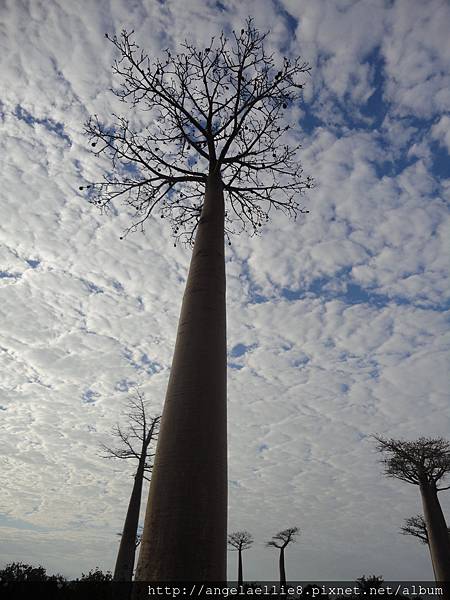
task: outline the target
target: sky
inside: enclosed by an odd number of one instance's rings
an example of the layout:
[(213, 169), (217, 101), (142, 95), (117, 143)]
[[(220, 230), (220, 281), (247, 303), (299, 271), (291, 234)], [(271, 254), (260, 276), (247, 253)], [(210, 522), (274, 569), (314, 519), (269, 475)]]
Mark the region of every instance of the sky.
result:
[[(126, 401), (138, 384), (154, 415), (161, 413), (191, 250), (172, 243), (170, 227), (156, 218), (146, 223), (145, 231), (119, 239), (131, 221), (126, 206), (102, 216), (77, 188), (107, 173), (109, 162), (93, 157), (82, 127), (89, 116), (128, 110), (112, 97), (114, 48), (104, 35), (134, 29), (136, 39), (153, 57), (187, 39), (204, 48), (221, 30), (240, 29), (249, 15), (260, 30), (270, 30), (268, 45), (277, 54), (303, 57), (312, 67), (302, 101), (289, 109), (287, 117), (302, 144), (301, 157), (305, 173), (314, 177), (315, 186), (303, 200), (311, 213), (295, 222), (277, 214), (258, 237), (236, 236), (227, 250), (229, 454), (229, 531), (250, 530), (256, 542), (244, 555), (244, 576), (252, 581), (277, 579), (277, 554), (263, 544), (281, 529), (298, 525), (302, 534), (286, 553), (287, 577), (298, 581), (354, 580), (364, 574), (382, 575), (386, 579), (433, 579), (427, 549), (418, 540), (398, 534), (404, 519), (422, 511), (417, 487), (384, 477), (370, 434), (414, 439), (421, 435), (448, 437), (449, 280), (450, 120), (450, 4), (445, 0), (226, 0), (0, 0), (0, 166), (1, 170), (0, 271), (0, 566), (14, 560), (41, 565), (72, 578), (97, 566), (112, 571), (132, 483), (133, 465), (101, 459), (99, 445), (112, 444), (111, 427), (122, 420)], [(450, 518), (449, 491), (439, 494), (444, 513)], [(235, 577), (237, 554), (229, 552), (229, 577)]]

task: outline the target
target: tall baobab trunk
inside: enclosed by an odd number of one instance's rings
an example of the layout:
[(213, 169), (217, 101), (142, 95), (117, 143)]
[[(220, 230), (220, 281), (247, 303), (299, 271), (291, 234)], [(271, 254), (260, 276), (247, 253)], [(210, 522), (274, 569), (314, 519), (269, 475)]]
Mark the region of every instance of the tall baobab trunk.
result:
[(434, 564), (433, 556), (429, 542), (429, 538), (426, 524), (425, 525), (426, 544), (430, 555), (430, 559), (432, 567), (435, 580), (437, 581), (437, 577), (436, 570)]
[(450, 582), (450, 543), (447, 526), (445, 520), (438, 498), (436, 486), (428, 483), (421, 483), (420, 488), (423, 506), (424, 518), (428, 535), (429, 546), (435, 577), (437, 582)]
[(219, 174), (209, 173), (205, 198), (192, 256), (178, 327), (175, 349), (162, 418), (151, 482), (143, 535), (135, 580), (148, 581), (178, 581), (185, 580), (226, 581), (227, 465), (226, 422), (226, 331), (223, 188)]
[(144, 467), (145, 461), (141, 460), (134, 479), (134, 483), (128, 507), (114, 572), (113, 581), (132, 581), (135, 557), (136, 545), (136, 538), (138, 526), (143, 482), (144, 476)]
[(434, 577), (437, 582), (437, 576), (435, 566), (434, 567), (433, 555), (432, 555), (430, 546), (428, 544), (429, 555), (430, 553), (430, 558), (432, 566)]
[(285, 566), (284, 551), (284, 547), (281, 547), (280, 550), (279, 564), (280, 578), (280, 586), (286, 586), (286, 577)]
[(243, 583), (243, 574), (242, 555), (242, 550), (240, 547), (238, 550), (238, 586), (242, 585)]

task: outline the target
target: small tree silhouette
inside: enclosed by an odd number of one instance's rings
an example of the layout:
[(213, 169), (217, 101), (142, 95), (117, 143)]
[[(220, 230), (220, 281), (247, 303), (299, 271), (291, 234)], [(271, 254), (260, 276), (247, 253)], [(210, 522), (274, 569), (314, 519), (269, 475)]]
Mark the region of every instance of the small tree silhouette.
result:
[[(427, 545), (430, 551), (429, 543), (428, 534), (426, 526), (425, 521), (422, 515), (417, 515), (412, 517), (405, 519), (405, 525), (401, 527), (400, 532), (403, 535), (407, 535), (418, 538), (421, 542), (423, 544)], [(434, 566), (432, 557), (430, 552), (430, 556), (434, 573)], [(450, 528), (447, 528), (448, 534), (450, 537)]]
[(82, 582), (99, 583), (108, 582), (113, 580), (113, 577), (110, 571), (103, 572), (99, 567), (94, 567), (96, 568), (90, 570), (87, 574), (82, 573), (81, 577), (78, 581)]
[(158, 433), (160, 416), (151, 417), (146, 414), (146, 407), (143, 394), (136, 387), (134, 396), (128, 400), (126, 416), (128, 420), (127, 429), (123, 429), (117, 423), (113, 430), (113, 434), (120, 440), (121, 444), (120, 448), (111, 448), (102, 444), (103, 457), (136, 460), (138, 464), (134, 477), (134, 482), (123, 529), (114, 572), (114, 581), (132, 581), (138, 534), (138, 527), (143, 481), (145, 479), (149, 480), (148, 474), (152, 471), (152, 465), (149, 459), (154, 455), (150, 451)]
[(443, 582), (450, 582), (450, 544), (446, 522), (438, 498), (438, 492), (449, 488), (450, 486), (438, 487), (438, 483), (450, 472), (450, 443), (442, 438), (430, 438), (422, 437), (414, 441), (409, 441), (378, 436), (372, 436), (378, 441), (377, 450), (387, 456), (382, 460), (386, 475), (419, 486), (424, 513), (424, 519), (432, 561), (434, 568), (436, 581)]
[(40, 565), (39, 566), (35, 566), (20, 562), (12, 562), (5, 565), (4, 569), (0, 569), (0, 582), (52, 582), (61, 583), (66, 581), (65, 577), (59, 574), (55, 575), (48, 575), (45, 568)]
[(254, 541), (252, 535), (247, 531), (243, 530), (241, 531), (234, 532), (228, 535), (228, 545), (231, 546), (232, 550), (238, 552), (238, 586), (243, 584), (242, 551), (246, 549), (250, 548)]
[(280, 582), (280, 586), (286, 586), (286, 580), (285, 563), (284, 552), (286, 547), (291, 543), (296, 543), (296, 537), (300, 535), (300, 531), (298, 527), (292, 527), (281, 531), (272, 537), (272, 540), (266, 542), (266, 547), (274, 547), (280, 550), (279, 562)]
[(402, 535), (407, 535), (415, 537), (419, 539), (424, 544), (429, 545), (428, 534), (423, 516), (421, 515), (418, 515), (405, 519), (405, 524), (401, 527), (400, 531)]

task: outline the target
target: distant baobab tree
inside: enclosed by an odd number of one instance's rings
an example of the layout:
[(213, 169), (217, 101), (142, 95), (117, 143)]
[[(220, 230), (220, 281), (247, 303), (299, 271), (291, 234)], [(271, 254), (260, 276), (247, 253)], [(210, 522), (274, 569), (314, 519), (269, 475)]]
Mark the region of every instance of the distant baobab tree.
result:
[(373, 436), (378, 441), (377, 450), (386, 455), (383, 461), (386, 475), (418, 486), (420, 490), (424, 514), (424, 521), (436, 582), (450, 582), (450, 542), (446, 522), (438, 498), (438, 492), (450, 488), (450, 486), (438, 487), (438, 483), (450, 472), (450, 443), (442, 438), (430, 438), (422, 437), (414, 441), (409, 441), (398, 439), (389, 439), (379, 436)]
[(137, 461), (137, 467), (134, 477), (134, 481), (121, 538), (113, 577), (115, 581), (132, 581), (136, 549), (140, 542), (140, 536), (138, 536), (138, 527), (143, 483), (144, 479), (149, 480), (148, 474), (152, 471), (151, 454), (152, 446), (157, 438), (160, 420), (160, 416), (152, 417), (148, 416), (143, 394), (136, 388), (135, 395), (128, 400), (126, 416), (128, 420), (126, 430), (117, 424), (113, 429), (113, 433), (120, 441), (122, 445), (118, 448), (111, 448), (102, 444), (103, 458), (114, 458)]
[(286, 586), (285, 557), (284, 555), (285, 549), (290, 543), (296, 542), (296, 537), (301, 534), (298, 527), (292, 527), (281, 531), (272, 537), (270, 541), (266, 542), (266, 547), (274, 547), (280, 549), (279, 564), (280, 586)]
[(304, 81), (311, 68), (299, 58), (276, 58), (263, 47), (267, 33), (260, 33), (249, 18), (244, 28), (227, 38), (223, 33), (202, 50), (185, 41), (177, 54), (167, 49), (163, 58), (151, 58), (133, 41), (133, 32), (124, 31), (118, 36), (108, 36), (119, 55), (112, 69), (121, 82), (113, 93), (133, 110), (130, 118), (115, 115), (109, 124), (94, 115), (85, 127), (95, 154), (110, 157), (111, 166), (103, 180), (86, 185), (88, 199), (105, 212), (118, 199), (135, 215), (126, 233), (140, 228), (155, 215), (170, 222), (175, 240), (194, 245), (184, 294), (149, 495), (142, 542), (136, 574), (136, 580), (226, 580), (227, 532), (226, 329), (224, 241), (233, 233), (246, 230), (255, 235), (268, 220), (270, 212), (279, 211), (294, 218), (306, 211), (300, 203), (301, 195), (312, 186), (312, 178), (304, 176), (299, 159), (298, 132), (292, 145), (284, 137), (290, 126), (284, 119), (285, 110), (301, 101)]
[(250, 548), (253, 543), (253, 536), (247, 531), (244, 530), (240, 531), (234, 532), (228, 535), (228, 544), (233, 550), (238, 552), (238, 586), (243, 584), (243, 576), (242, 555), (242, 551), (246, 549)]
[[(401, 527), (400, 531), (402, 535), (407, 535), (418, 538), (421, 542), (429, 547), (429, 543), (428, 534), (426, 526), (425, 521), (422, 515), (417, 515), (412, 517), (405, 519), (405, 525)], [(447, 528), (448, 535), (450, 536), (450, 528)], [(434, 572), (434, 567), (433, 562), (431, 556), (431, 560)]]
[(429, 544), (428, 535), (424, 519), (422, 515), (417, 515), (412, 517), (405, 519), (405, 525), (401, 526), (400, 533), (403, 535), (407, 535), (415, 537), (419, 539), (422, 543), (427, 545)]

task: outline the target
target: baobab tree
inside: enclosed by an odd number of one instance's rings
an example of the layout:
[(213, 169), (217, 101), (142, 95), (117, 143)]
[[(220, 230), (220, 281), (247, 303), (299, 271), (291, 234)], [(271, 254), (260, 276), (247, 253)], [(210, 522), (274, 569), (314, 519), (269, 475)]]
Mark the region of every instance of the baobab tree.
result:
[(131, 460), (137, 461), (137, 467), (134, 477), (134, 482), (129, 502), (124, 525), (121, 537), (114, 573), (114, 581), (132, 581), (135, 558), (135, 552), (140, 540), (138, 533), (138, 527), (143, 483), (144, 479), (148, 480), (152, 469), (151, 458), (155, 455), (151, 453), (158, 434), (161, 416), (150, 417), (147, 413), (147, 409), (142, 393), (136, 388), (135, 395), (128, 400), (126, 417), (128, 422), (125, 430), (117, 423), (112, 432), (120, 441), (120, 448), (111, 448), (102, 444), (103, 458)]
[(243, 576), (242, 555), (242, 551), (250, 548), (253, 543), (253, 536), (247, 531), (243, 530), (241, 531), (234, 532), (228, 535), (228, 544), (232, 550), (238, 552), (238, 586), (243, 584)]
[(292, 527), (281, 531), (272, 537), (270, 541), (266, 542), (266, 547), (274, 547), (280, 549), (279, 562), (280, 586), (286, 586), (285, 557), (284, 553), (286, 548), (289, 544), (297, 541), (296, 538), (300, 533), (299, 527)]
[(405, 523), (400, 529), (400, 533), (403, 535), (407, 535), (415, 537), (419, 539), (422, 543), (427, 545), (429, 544), (427, 528), (424, 519), (422, 515), (417, 515), (412, 517), (405, 519)]
[[(429, 541), (428, 534), (426, 526), (425, 521), (422, 515), (418, 515), (405, 519), (405, 523), (400, 529), (400, 533), (403, 535), (407, 535), (418, 538), (423, 544), (427, 545), (429, 550)], [(447, 528), (447, 532), (450, 538), (450, 528)], [(433, 570), (434, 572), (434, 567), (430, 551), (431, 562), (432, 562)]]
[[(422, 515), (418, 515), (405, 519), (405, 525), (401, 527), (400, 531), (402, 535), (409, 535), (420, 539), (422, 543), (427, 545), (429, 544), (428, 535), (424, 519)], [(447, 528), (448, 535), (450, 536), (450, 528)]]
[(93, 115), (85, 127), (95, 154), (110, 157), (112, 167), (102, 182), (92, 182), (86, 187), (89, 200), (104, 211), (120, 198), (135, 216), (125, 234), (142, 227), (155, 215), (170, 222), (175, 240), (194, 245), (183, 301), (148, 500), (143, 536), (136, 574), (136, 580), (226, 580), (227, 469), (226, 378), (225, 238), (245, 230), (255, 235), (268, 220), (270, 212), (279, 211), (294, 219), (306, 211), (299, 202), (306, 189), (312, 187), (312, 178), (304, 176), (299, 157), (298, 133), (291, 144), (285, 139), (288, 128), (284, 116), (288, 108), (301, 102), (303, 85), (310, 68), (301, 58), (277, 58), (263, 48), (267, 33), (260, 33), (249, 18), (244, 28), (227, 38), (223, 33), (202, 50), (185, 41), (176, 54), (167, 48), (163, 58), (152, 58), (135, 43), (132, 32), (123, 31), (119, 36), (109, 37), (119, 56), (112, 68), (120, 83), (113, 93), (133, 110), (132, 118), (115, 116), (110, 124)]
[(424, 514), (424, 520), (436, 581), (441, 582), (450, 582), (450, 542), (446, 522), (438, 498), (438, 492), (450, 488), (450, 486), (438, 487), (438, 483), (450, 472), (450, 443), (442, 438), (430, 438), (422, 437), (414, 441), (409, 441), (378, 436), (374, 436), (378, 443), (377, 450), (385, 454), (386, 458), (382, 460), (386, 475), (419, 486)]

